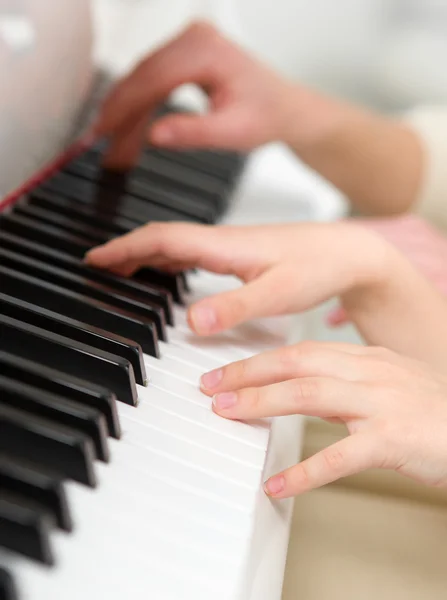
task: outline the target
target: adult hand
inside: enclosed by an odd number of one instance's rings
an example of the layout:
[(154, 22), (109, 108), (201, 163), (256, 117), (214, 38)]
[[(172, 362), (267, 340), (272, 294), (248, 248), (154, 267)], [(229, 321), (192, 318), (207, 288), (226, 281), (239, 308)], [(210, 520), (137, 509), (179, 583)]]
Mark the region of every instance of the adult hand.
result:
[(146, 135), (149, 142), (158, 146), (181, 148), (192, 147), (214, 147), (247, 150), (277, 139), (283, 139), (290, 124), (288, 106), (291, 101), (290, 84), (225, 38), (211, 25), (199, 22), (194, 24), (172, 41), (142, 60), (130, 74), (121, 81), (105, 102), (94, 130), (100, 136), (112, 136), (112, 143), (107, 162), (110, 167), (125, 168), (131, 165), (137, 156), (146, 133), (149, 113), (158, 107), (176, 88), (187, 83), (196, 84), (206, 92), (210, 101), (209, 111), (205, 115), (185, 114), (168, 115), (155, 122)]
[(367, 348), (345, 344), (312, 343), (308, 342), (259, 355), (227, 366), (202, 376), (202, 391), (212, 397), (215, 412), (225, 418), (240, 420), (299, 414), (339, 421), (346, 424), (349, 436), (297, 465), (292, 467), (266, 481), (265, 491), (273, 497), (284, 498), (302, 493), (347, 476), (372, 468), (395, 470), (420, 482), (434, 486), (447, 486), (447, 378), (423, 364), (381, 348)]

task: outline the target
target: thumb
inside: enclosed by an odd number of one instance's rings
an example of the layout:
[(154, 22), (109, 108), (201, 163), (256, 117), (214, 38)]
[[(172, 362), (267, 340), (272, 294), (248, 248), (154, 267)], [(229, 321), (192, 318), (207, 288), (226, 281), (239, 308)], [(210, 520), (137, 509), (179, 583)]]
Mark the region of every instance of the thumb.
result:
[(248, 320), (282, 314), (288, 308), (278, 302), (277, 290), (280, 289), (277, 275), (273, 271), (266, 273), (237, 289), (212, 296), (198, 302), (189, 309), (188, 321), (191, 328), (196, 334), (204, 336), (214, 334), (234, 327)]

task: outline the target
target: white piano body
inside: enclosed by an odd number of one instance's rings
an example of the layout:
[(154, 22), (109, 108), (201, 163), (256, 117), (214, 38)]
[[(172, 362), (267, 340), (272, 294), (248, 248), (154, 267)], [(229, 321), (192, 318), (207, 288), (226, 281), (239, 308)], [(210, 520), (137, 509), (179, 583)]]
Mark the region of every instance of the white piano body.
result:
[[(195, 390), (201, 371), (270, 347), (305, 338), (306, 319), (274, 319), (250, 323), (213, 340), (201, 341), (188, 334), (184, 310), (177, 309), (177, 327), (171, 331), (171, 343), (164, 345), (162, 362), (145, 357), (151, 380), (148, 388), (139, 387), (140, 407), (118, 406), (124, 433), (122, 441), (111, 440), (112, 459), (109, 465), (98, 465), (99, 486), (93, 492), (71, 482), (67, 485), (77, 527), (72, 535), (54, 532), (56, 567), (48, 569), (0, 551), (0, 565), (7, 566), (17, 581), (20, 600), (130, 599), (179, 600), (280, 600), (293, 502), (271, 502), (261, 490), (264, 478), (296, 462), (300, 455), (302, 421), (298, 418), (279, 419), (261, 424), (234, 424), (212, 414), (209, 400)], [(92, 24), (87, 0), (24, 0), (20, 3), (0, 1), (0, 62), (7, 77), (0, 80), (0, 198), (60, 152), (69, 139), (78, 113), (87, 100), (94, 75)], [(297, 162), (285, 148), (272, 145), (253, 154), (225, 221), (233, 223), (246, 223), (310, 219), (329, 220), (339, 216), (342, 204), (338, 194)], [(95, 54), (109, 69), (118, 72), (137, 58), (145, 44), (143, 21), (157, 13), (167, 32), (171, 7), (141, 2), (117, 0), (95, 4), (96, 30), (100, 38)], [(191, 300), (235, 284), (229, 280), (201, 273), (191, 277)], [(126, 26), (140, 22), (139, 29), (132, 34)], [(184, 2), (182, 20), (190, 15)], [(116, 37), (123, 34), (122, 47)]]

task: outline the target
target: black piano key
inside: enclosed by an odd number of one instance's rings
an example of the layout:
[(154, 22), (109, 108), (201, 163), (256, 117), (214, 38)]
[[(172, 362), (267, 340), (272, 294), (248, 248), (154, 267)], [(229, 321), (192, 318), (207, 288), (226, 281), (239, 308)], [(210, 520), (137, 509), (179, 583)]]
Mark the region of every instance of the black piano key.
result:
[(107, 430), (105, 420), (100, 412), (95, 409), (39, 389), (27, 384), (0, 375), (0, 405), (5, 405), (22, 410), (27, 413), (41, 417), (64, 426), (70, 427), (83, 433), (90, 438), (93, 443), (97, 458), (108, 463), (110, 456), (107, 440)]
[(44, 419), (32, 416), (21, 410), (0, 405), (0, 452), (40, 466), (65, 478), (73, 480), (91, 487), (96, 487), (96, 480), (93, 463), (94, 459), (94, 448), (89, 438), (80, 432)]
[(127, 339), (133, 340), (140, 345), (144, 352), (159, 358), (159, 352), (157, 334), (153, 323), (141, 318), (137, 318), (124, 311), (104, 303), (87, 298), (81, 295), (5, 267), (0, 264), (0, 289), (7, 295), (27, 301), (32, 298), (34, 304), (60, 314), (65, 314), (76, 320), (89, 324), (100, 329), (113, 332)]
[(104, 227), (118, 235), (121, 235), (130, 232), (139, 226), (138, 222), (128, 219), (110, 214), (103, 214), (99, 215), (95, 209), (87, 205), (64, 198), (57, 194), (41, 189), (37, 189), (30, 192), (27, 202), (31, 205), (37, 206), (44, 209), (55, 211), (63, 215), (81, 220), (95, 227), (100, 229)]
[(138, 401), (136, 386), (132, 367), (129, 362), (121, 358), (96, 349), (76, 341), (44, 330), (2, 315), (0, 315), (0, 349), (28, 360), (37, 362), (65, 372), (76, 377), (80, 377), (99, 385), (108, 387), (115, 393), (118, 399), (128, 404), (135, 406)]
[[(39, 224), (25, 217), (12, 214), (4, 215), (0, 215), (0, 229), (8, 232), (54, 248), (78, 258), (83, 258), (92, 245), (89, 241), (77, 236), (73, 236), (62, 230), (55, 227)], [(172, 293), (174, 301), (184, 305), (184, 287), (180, 276), (164, 273), (156, 269), (146, 268), (132, 276), (138, 281), (152, 285), (156, 285), (164, 288)]]
[(121, 437), (121, 430), (117, 412), (116, 397), (109, 389), (94, 384), (83, 379), (72, 376), (64, 372), (53, 369), (47, 366), (26, 360), (22, 357), (16, 356), (0, 350), (0, 373), (7, 377), (26, 382), (36, 387), (65, 397), (95, 408), (103, 414), (108, 426), (109, 435), (117, 439)]
[(225, 184), (211, 173), (199, 172), (195, 169), (177, 162), (167, 159), (162, 156), (154, 154), (144, 153), (138, 163), (132, 174), (144, 176), (145, 179), (159, 181), (168, 186), (173, 184), (179, 189), (184, 189), (199, 195), (202, 194), (208, 201), (218, 205), (221, 201), (221, 197), (225, 192)]
[(46, 246), (3, 231), (0, 237), (0, 247), (5, 248), (62, 268), (76, 274), (83, 275), (91, 280), (103, 283), (140, 301), (148, 301), (163, 309), (166, 322), (170, 325), (174, 324), (172, 293), (158, 286), (140, 283), (131, 279), (122, 277), (109, 272), (93, 268), (87, 265), (81, 260), (68, 254), (60, 252)]
[(28, 464), (16, 460), (10, 457), (4, 455), (0, 455), (0, 495), (4, 491), (23, 497), (29, 498), (35, 503), (44, 507), (46, 511), (53, 516), (55, 522), (59, 528), (65, 531), (69, 532), (73, 529), (73, 524), (64, 487), (62, 481), (59, 479), (32, 467)]
[(10, 296), (0, 293), (0, 314), (13, 318), (46, 330), (69, 338), (128, 360), (132, 365), (137, 383), (147, 385), (147, 377), (141, 347), (133, 341), (122, 338), (113, 334), (54, 312)]
[(107, 286), (37, 260), (11, 251), (0, 248), (0, 263), (4, 266), (14, 270), (37, 278), (77, 293), (89, 298), (98, 300), (124, 310), (138, 317), (142, 317), (153, 323), (161, 340), (166, 341), (166, 325), (163, 312), (160, 307), (138, 301), (119, 293)]
[(78, 221), (74, 218), (59, 214), (50, 210), (27, 204), (17, 204), (14, 208), (14, 215), (24, 216), (35, 221), (48, 225), (58, 227), (75, 235), (78, 235), (90, 241), (92, 246), (104, 243), (115, 236), (97, 228), (91, 226), (82, 221)]
[(185, 297), (186, 291), (182, 274), (170, 274), (151, 267), (144, 267), (135, 273), (134, 277), (137, 281), (141, 281), (161, 286), (169, 290), (172, 294), (174, 301), (182, 305), (185, 305)]
[(161, 206), (168, 206), (179, 213), (178, 220), (188, 220), (192, 219), (198, 223), (207, 224), (211, 224), (215, 222), (216, 214), (216, 209), (220, 204), (220, 200), (217, 194), (204, 195), (203, 192), (192, 189), (185, 193), (184, 185), (175, 185), (172, 183), (168, 186), (161, 181), (157, 182), (146, 176), (146, 171), (133, 170), (127, 190), (131, 195), (143, 199), (149, 203)]
[(41, 189), (52, 191), (63, 196), (98, 208), (99, 212), (112, 213), (137, 221), (141, 224), (151, 221), (196, 221), (196, 219), (167, 207), (152, 204), (129, 194), (117, 194), (115, 190), (109, 187), (101, 187), (88, 180), (75, 177), (67, 173), (58, 173), (41, 185)]
[(0, 600), (18, 600), (17, 590), (15, 584), (11, 575), (5, 568), (0, 567)]
[[(217, 201), (214, 197), (215, 193), (209, 194), (208, 192), (201, 198), (202, 191), (200, 187), (187, 190), (186, 186), (174, 185), (175, 181), (165, 180), (162, 176), (160, 184), (160, 177), (151, 177), (151, 172), (138, 167), (129, 173), (125, 179), (124, 188), (126, 193), (159, 206), (170, 208), (177, 212), (180, 221), (183, 215), (194, 218), (197, 222), (208, 223), (213, 223), (215, 211), (213, 207)], [(89, 180), (106, 187), (114, 185), (113, 178), (108, 177), (98, 164), (93, 163), (81, 158), (71, 163), (65, 168), (66, 172)]]
[(8, 232), (51, 247), (79, 258), (83, 258), (87, 252), (91, 249), (92, 245), (91, 241), (68, 233), (62, 229), (34, 221), (26, 217), (14, 214), (15, 213), (4, 214), (0, 213), (0, 230)]
[(3, 494), (0, 498), (0, 546), (16, 553), (47, 565), (54, 565), (54, 559), (50, 544), (50, 534), (53, 522), (48, 514), (31, 503), (10, 495)]
[(144, 156), (155, 157), (159, 157), (185, 166), (195, 171), (218, 179), (225, 185), (232, 181), (243, 165), (245, 161), (245, 156), (227, 153), (227, 155), (214, 152), (197, 150), (198, 151), (180, 151), (148, 147), (144, 152)]

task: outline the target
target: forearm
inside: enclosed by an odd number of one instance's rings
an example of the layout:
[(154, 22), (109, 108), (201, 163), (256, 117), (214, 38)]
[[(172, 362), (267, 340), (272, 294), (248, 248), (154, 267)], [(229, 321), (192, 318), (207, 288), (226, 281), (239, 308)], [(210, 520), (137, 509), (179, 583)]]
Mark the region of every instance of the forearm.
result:
[(411, 208), (416, 201), (421, 185), (424, 163), (424, 151), (417, 134), (403, 124), (335, 100), (323, 97), (313, 92), (294, 87), (288, 94), (286, 112), (288, 125), (284, 134), (285, 140), (301, 159), (347, 195), (355, 209), (364, 215), (390, 215), (405, 212)]
[(447, 375), (447, 300), (402, 257), (396, 251), (388, 259), (386, 276), (381, 282), (350, 291), (342, 296), (342, 304), (368, 344), (383, 346), (397, 352), (427, 362)]

